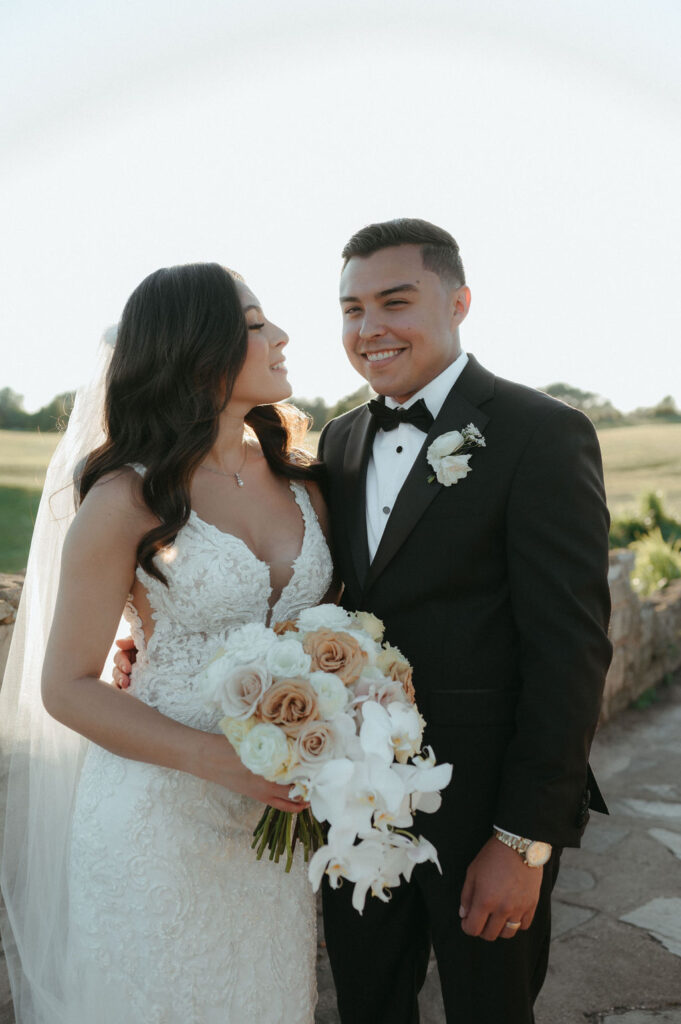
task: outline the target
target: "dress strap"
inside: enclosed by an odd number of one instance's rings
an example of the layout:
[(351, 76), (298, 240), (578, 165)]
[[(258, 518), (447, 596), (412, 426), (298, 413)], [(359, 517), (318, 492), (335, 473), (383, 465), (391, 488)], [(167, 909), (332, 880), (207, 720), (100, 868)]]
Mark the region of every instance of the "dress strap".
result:
[(141, 464), (135, 463), (129, 463), (125, 465), (127, 465), (135, 470), (140, 476), (144, 478), (146, 474), (146, 467)]

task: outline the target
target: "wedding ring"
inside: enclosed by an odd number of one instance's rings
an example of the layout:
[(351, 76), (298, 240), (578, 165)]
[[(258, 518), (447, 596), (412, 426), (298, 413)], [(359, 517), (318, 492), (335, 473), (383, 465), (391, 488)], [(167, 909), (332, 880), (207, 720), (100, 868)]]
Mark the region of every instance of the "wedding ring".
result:
[(507, 921), (504, 927), (509, 929), (516, 930), (521, 927), (521, 922), (515, 922)]

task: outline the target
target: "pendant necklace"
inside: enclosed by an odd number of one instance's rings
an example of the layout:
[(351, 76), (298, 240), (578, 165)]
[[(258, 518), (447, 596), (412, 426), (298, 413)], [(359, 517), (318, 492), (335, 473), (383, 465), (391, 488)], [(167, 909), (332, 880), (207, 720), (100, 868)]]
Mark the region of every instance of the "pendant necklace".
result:
[(230, 477), (234, 478), (238, 487), (243, 487), (244, 483), (241, 474), (247, 458), (247, 445), (245, 441), (242, 441), (244, 453), (242, 461), (237, 471), (230, 473), (226, 473), (208, 466), (201, 464), (201, 468), (213, 473), (229, 478)]

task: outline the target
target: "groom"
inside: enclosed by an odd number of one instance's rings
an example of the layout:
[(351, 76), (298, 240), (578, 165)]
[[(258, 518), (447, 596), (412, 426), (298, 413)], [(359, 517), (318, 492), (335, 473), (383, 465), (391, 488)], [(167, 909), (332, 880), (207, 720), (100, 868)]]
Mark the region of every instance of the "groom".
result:
[[(599, 449), (593, 426), (582, 414), (537, 391), (498, 378), (461, 349), (459, 331), (471, 303), (457, 244), (447, 232), (422, 220), (402, 219), (363, 228), (345, 246), (340, 292), (344, 347), (351, 363), (381, 397), (327, 424), (318, 449), (326, 467), (336, 560), (345, 585), (344, 606), (372, 611), (385, 622), (386, 636), (413, 664), (417, 703), (428, 724), (425, 738), (441, 761), (452, 761), (455, 771), (438, 813), (420, 816), (415, 829), (436, 844), (443, 874), (430, 864), (416, 868), (411, 883), (396, 887), (388, 903), (370, 899), (361, 918), (351, 906), (349, 887), (324, 892), (325, 931), (343, 1024), (411, 1024), (418, 1021), (417, 994), (425, 978), (431, 942), (436, 955), (448, 1021), (464, 1024), (531, 1024), (533, 1003), (546, 974), (550, 933), (550, 896), (563, 846), (578, 846), (591, 808), (607, 811), (587, 763), (611, 651), (607, 636), (609, 597), (607, 581), (608, 526)], [(440, 482), (426, 456), (433, 440), (473, 424), (485, 440)]]

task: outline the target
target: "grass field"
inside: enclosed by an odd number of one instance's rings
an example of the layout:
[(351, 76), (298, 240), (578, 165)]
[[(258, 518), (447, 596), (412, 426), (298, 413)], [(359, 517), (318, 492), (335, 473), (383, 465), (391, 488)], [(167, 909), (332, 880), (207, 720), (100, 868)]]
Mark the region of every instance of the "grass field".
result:
[[(641, 493), (651, 490), (662, 491), (666, 510), (681, 519), (681, 424), (645, 424), (604, 430), (600, 434), (609, 507), (613, 515), (636, 510)], [(0, 571), (11, 572), (25, 568), (33, 524), (43, 483), (46, 466), (60, 435), (0, 431)], [(309, 436), (309, 447), (315, 451), (318, 435), (314, 433)]]

